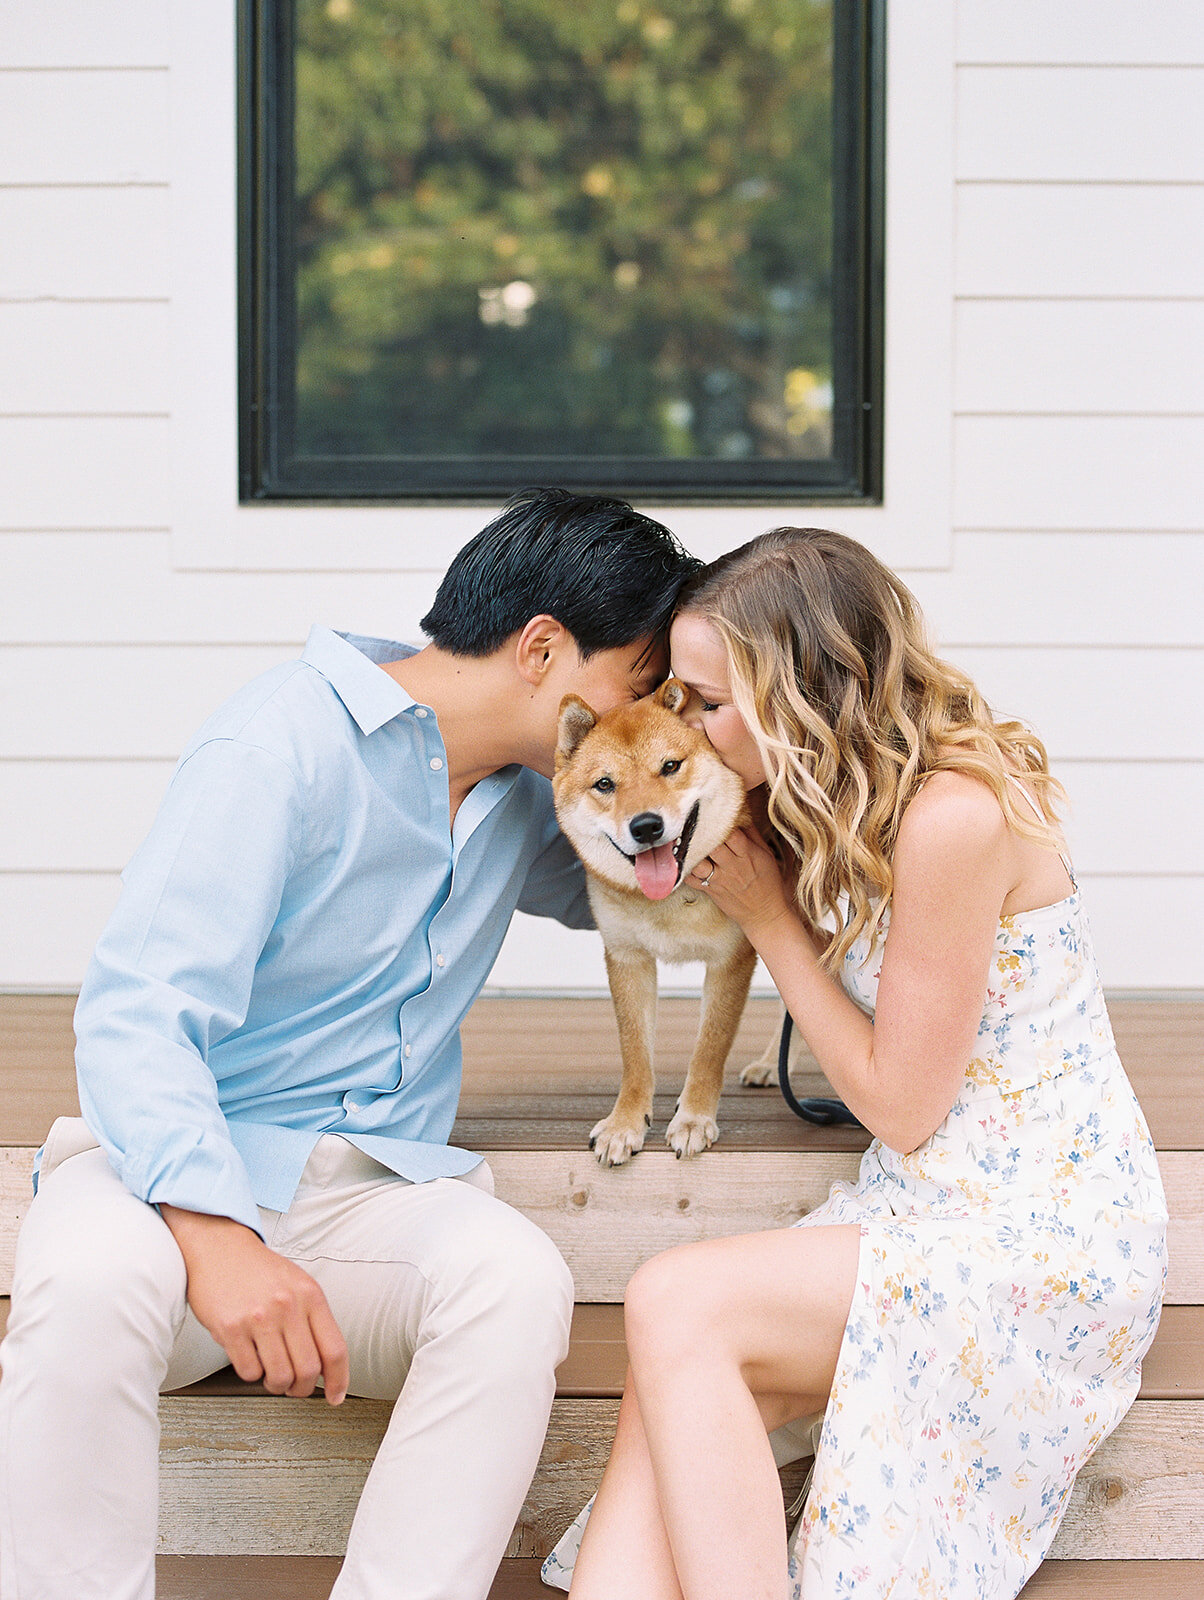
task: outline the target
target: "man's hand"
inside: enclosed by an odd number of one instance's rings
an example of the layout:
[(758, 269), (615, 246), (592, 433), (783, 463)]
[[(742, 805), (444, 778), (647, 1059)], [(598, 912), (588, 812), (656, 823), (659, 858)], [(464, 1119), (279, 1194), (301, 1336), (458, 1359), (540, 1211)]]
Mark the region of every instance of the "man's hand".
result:
[(198, 1320), (225, 1349), (238, 1375), (246, 1381), (262, 1380), (269, 1392), (299, 1398), (312, 1394), (319, 1375), (323, 1378), (327, 1402), (337, 1406), (345, 1398), (349, 1379), (347, 1348), (320, 1286), (303, 1269), (269, 1249), (252, 1230), (230, 1219), (162, 1205), (160, 1209), (180, 1248), (187, 1267), (187, 1299)]

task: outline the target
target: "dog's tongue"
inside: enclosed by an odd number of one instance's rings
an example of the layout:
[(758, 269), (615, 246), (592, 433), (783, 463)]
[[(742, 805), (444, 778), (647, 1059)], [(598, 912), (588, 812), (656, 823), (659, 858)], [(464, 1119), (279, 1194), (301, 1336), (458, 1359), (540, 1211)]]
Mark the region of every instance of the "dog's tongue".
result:
[(663, 900), (673, 892), (678, 883), (678, 863), (674, 855), (672, 842), (638, 853), (632, 860), (639, 887), (646, 897), (654, 901)]

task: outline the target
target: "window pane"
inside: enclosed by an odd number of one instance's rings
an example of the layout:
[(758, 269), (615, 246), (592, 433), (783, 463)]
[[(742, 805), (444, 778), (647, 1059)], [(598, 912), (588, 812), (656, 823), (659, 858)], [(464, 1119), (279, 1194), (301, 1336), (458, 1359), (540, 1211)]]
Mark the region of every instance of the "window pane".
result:
[(833, 14), (821, 0), (296, 0), (294, 253), (296, 285), (294, 456), (462, 458), (564, 457), (727, 462), (831, 460), (834, 389), (843, 382), (833, 355)]

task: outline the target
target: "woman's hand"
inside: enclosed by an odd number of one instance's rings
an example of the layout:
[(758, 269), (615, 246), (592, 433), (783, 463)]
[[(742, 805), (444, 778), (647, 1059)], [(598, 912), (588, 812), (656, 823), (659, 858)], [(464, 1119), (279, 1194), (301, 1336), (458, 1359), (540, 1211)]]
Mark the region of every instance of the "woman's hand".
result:
[(760, 931), (794, 914), (776, 859), (757, 833), (746, 828), (736, 831), (697, 864), (687, 878), (691, 886), (702, 890), (720, 910), (736, 922), (755, 946)]

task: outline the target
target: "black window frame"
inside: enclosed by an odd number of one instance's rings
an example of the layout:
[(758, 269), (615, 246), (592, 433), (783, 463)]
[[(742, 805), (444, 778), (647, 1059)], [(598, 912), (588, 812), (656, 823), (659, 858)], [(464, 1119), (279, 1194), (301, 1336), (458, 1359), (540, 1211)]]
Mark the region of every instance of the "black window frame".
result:
[(238, 0), (238, 303), (239, 493), (240, 503), (488, 503), (533, 483), (553, 483), (582, 491), (620, 493), (653, 504), (827, 503), (878, 504), (882, 501), (885, 152), (885, 0), (833, 0), (834, 47), (833, 146), (834, 170), (833, 309), (835, 342), (832, 456), (823, 460), (750, 458), (741, 460), (544, 456), (496, 458), (396, 456), (303, 457), (289, 454), (296, 332), (288, 212), (294, 194), (292, 38), (294, 0)]

